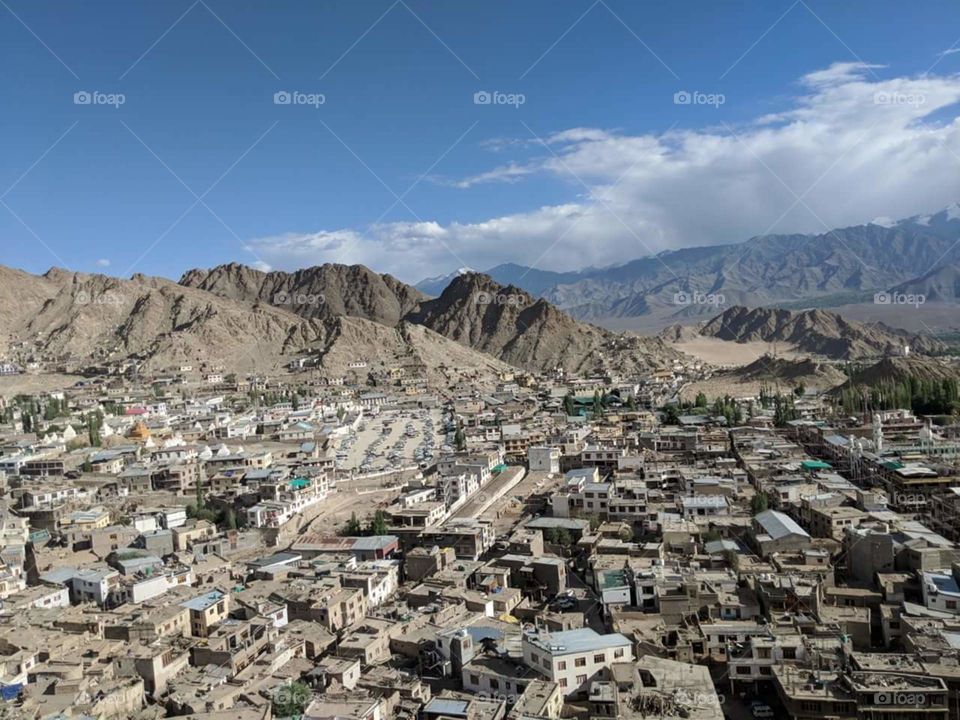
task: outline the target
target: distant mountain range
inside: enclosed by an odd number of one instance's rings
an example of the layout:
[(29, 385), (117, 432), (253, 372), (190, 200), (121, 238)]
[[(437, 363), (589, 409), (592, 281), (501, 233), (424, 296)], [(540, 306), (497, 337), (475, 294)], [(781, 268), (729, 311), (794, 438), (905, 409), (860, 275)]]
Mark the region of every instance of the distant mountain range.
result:
[[(874, 294), (889, 292), (924, 296), (927, 302), (960, 303), (960, 205), (955, 204), (935, 214), (849, 227), (812, 235), (760, 235), (740, 244), (699, 247), (665, 252), (612, 267), (560, 273), (533, 269), (513, 264), (498, 265), (486, 272), (497, 282), (514, 285), (543, 298), (578, 318), (619, 326), (630, 325), (609, 320), (645, 318), (648, 327), (693, 321), (714, 314), (725, 305), (778, 306), (791, 308), (834, 307), (874, 301)], [(415, 286), (423, 293), (436, 296), (452, 277), (427, 280)]]
[[(740, 245), (679, 250), (609, 268), (557, 274), (508, 264), (494, 267), (489, 275), (466, 270), (415, 287), (362, 266), (330, 264), (288, 272), (263, 272), (237, 263), (187, 271), (178, 282), (138, 275), (125, 279), (53, 269), (40, 277), (0, 266), (0, 353), (44, 357), (74, 367), (115, 364), (132, 360), (154, 369), (202, 361), (234, 370), (265, 372), (280, 369), (293, 358), (307, 356), (332, 373), (346, 373), (361, 360), (383, 365), (400, 360), (418, 363), (431, 377), (446, 379), (509, 369), (633, 375), (673, 363), (681, 354), (672, 346), (694, 338), (783, 343), (797, 351), (835, 359), (874, 358), (898, 353), (903, 346), (934, 355), (945, 348), (935, 339), (875, 322), (861, 323), (818, 309), (801, 311), (757, 306), (817, 304), (867, 297), (878, 291), (951, 304), (960, 300), (960, 208), (954, 206), (934, 215), (843, 229), (821, 235), (764, 236)], [(616, 332), (585, 322), (583, 318), (608, 318), (650, 316), (695, 327), (672, 327), (656, 338)]]

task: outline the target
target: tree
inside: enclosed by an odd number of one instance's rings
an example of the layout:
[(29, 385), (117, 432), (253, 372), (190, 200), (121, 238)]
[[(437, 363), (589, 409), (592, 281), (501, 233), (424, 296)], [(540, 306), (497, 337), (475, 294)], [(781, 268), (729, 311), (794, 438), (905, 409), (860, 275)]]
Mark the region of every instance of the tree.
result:
[(593, 412), (594, 416), (601, 416), (603, 413), (603, 403), (601, 395), (599, 390), (596, 390), (594, 394), (593, 401)]
[(22, 421), (23, 429), (24, 433), (31, 433), (34, 425), (32, 416), (29, 414), (24, 414), (22, 417)]
[(739, 555), (736, 551), (732, 550), (726, 550), (723, 554), (726, 561), (730, 568), (734, 570), (735, 572), (739, 571), (740, 562), (739, 559)]
[(312, 689), (303, 682), (296, 681), (286, 685), (282, 685), (274, 690), (271, 702), (272, 716), (279, 718), (283, 718), (302, 715), (305, 710), (310, 703), (312, 696)]
[(102, 426), (103, 415), (98, 411), (89, 413), (87, 416), (88, 440), (90, 445), (94, 447), (100, 446), (102, 441), (100, 430)]
[(346, 411), (344, 407), (338, 405), (336, 416), (337, 416), (338, 422), (342, 424), (344, 419), (346, 415)]
[(355, 510), (351, 515), (351, 516), (344, 529), (344, 534), (347, 536), (357, 536), (362, 534), (362, 527), (360, 522), (357, 517)]
[(796, 397), (801, 397), (805, 394), (806, 390), (805, 385), (801, 380), (794, 389), (793, 392)]
[(635, 396), (631, 393), (628, 397), (627, 402), (627, 408), (631, 411), (636, 411), (637, 407)]
[(196, 510), (203, 510), (205, 507), (205, 494), (204, 494), (202, 478), (198, 477), (196, 485)]
[(702, 534), (702, 539), (704, 543), (717, 541), (721, 539), (720, 532), (714, 528), (710, 528)]
[(756, 492), (751, 499), (751, 511), (753, 515), (756, 515), (767, 510), (769, 505), (769, 501), (766, 492)]
[(368, 534), (376, 536), (385, 535), (388, 533), (388, 529), (384, 512), (382, 510), (378, 509), (375, 513), (373, 518), (369, 526), (369, 530)]
[(664, 417), (663, 423), (666, 425), (675, 425), (679, 424), (679, 412), (677, 406), (674, 404), (665, 405), (662, 410)]
[(704, 408), (708, 407), (708, 401), (706, 395), (701, 391), (696, 395), (695, 402), (695, 406)]
[(568, 547), (572, 544), (573, 540), (572, 536), (569, 530), (565, 528), (560, 528), (557, 533), (557, 544), (558, 544), (564, 547)]
[(466, 437), (463, 428), (462, 423), (458, 423), (457, 429), (454, 436), (454, 444), (457, 451), (462, 453), (466, 448)]
[(567, 416), (572, 416), (576, 414), (575, 399), (572, 393), (569, 393), (563, 397), (563, 403), (564, 411)]

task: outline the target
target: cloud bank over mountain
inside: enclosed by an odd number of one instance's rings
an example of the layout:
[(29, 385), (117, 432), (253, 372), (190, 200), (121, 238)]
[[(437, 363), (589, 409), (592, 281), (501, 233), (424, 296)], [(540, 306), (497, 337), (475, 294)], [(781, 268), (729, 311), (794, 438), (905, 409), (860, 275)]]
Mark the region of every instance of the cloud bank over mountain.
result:
[[(531, 129), (518, 124), (518, 138), (498, 143), (500, 154), (524, 154), (472, 176), (448, 181), (463, 192), (480, 192), (492, 183), (567, 182), (570, 190), (569, 201), (471, 222), (440, 223), (430, 219), (376, 224), (363, 229), (347, 228), (292, 230), (250, 240), (249, 247), (270, 266), (287, 268), (331, 261), (366, 264), (409, 281), (467, 266), (486, 267), (508, 261), (555, 271), (616, 263), (668, 249), (735, 242), (760, 234), (796, 232), (814, 233), (882, 218), (904, 217), (937, 210), (960, 198), (960, 74), (889, 77), (888, 68), (864, 63), (839, 63), (801, 77), (785, 109), (734, 126), (720, 122), (712, 126), (638, 135), (602, 128), (570, 128), (538, 138)], [(678, 103), (675, 116), (681, 126), (690, 108)]]

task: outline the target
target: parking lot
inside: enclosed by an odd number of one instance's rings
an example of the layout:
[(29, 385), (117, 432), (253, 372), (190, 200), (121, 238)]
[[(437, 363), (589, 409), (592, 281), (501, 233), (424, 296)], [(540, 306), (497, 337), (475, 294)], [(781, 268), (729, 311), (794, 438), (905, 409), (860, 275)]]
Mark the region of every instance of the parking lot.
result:
[(383, 410), (379, 414), (366, 416), (356, 432), (340, 440), (337, 446), (337, 468), (343, 470), (355, 470), (362, 473), (382, 471), (402, 465), (417, 464), (432, 464), (447, 442), (442, 409), (427, 410)]

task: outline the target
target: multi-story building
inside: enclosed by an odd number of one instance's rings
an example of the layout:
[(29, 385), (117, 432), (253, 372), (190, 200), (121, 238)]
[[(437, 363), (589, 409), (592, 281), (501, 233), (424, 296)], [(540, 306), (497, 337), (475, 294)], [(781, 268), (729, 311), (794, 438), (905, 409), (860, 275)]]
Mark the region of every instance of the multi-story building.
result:
[(616, 633), (601, 635), (588, 627), (574, 630), (546, 633), (524, 633), (522, 640), (523, 660), (525, 664), (559, 685), (562, 693), (566, 696), (585, 693), (591, 681), (609, 678), (611, 666), (615, 663), (628, 663), (633, 661), (632, 643), (623, 635)]

